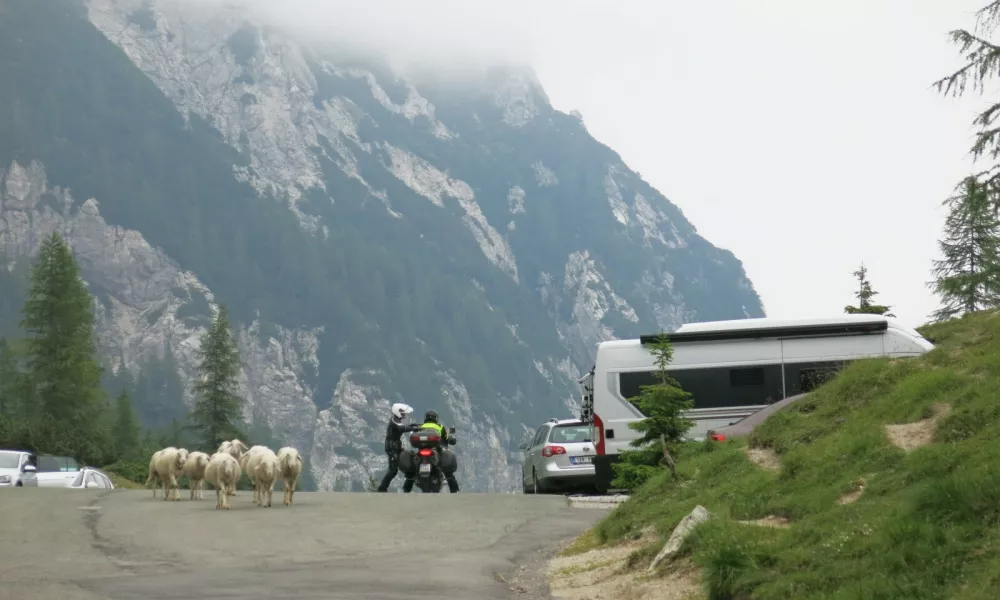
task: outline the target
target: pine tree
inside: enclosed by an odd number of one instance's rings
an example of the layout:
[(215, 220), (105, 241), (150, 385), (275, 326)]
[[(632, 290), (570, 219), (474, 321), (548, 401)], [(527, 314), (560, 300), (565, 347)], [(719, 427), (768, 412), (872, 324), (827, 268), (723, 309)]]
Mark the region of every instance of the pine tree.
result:
[(131, 401), (127, 392), (122, 390), (116, 398), (115, 419), (113, 433), (114, 449), (117, 459), (121, 460), (134, 457), (141, 445), (141, 433), (138, 421), (133, 410)]
[(939, 320), (995, 306), (1000, 302), (1000, 225), (994, 207), (996, 203), (988, 187), (973, 176), (963, 180), (954, 194), (944, 202), (950, 208), (944, 227), (945, 238), (939, 241), (939, 247), (944, 259), (934, 261), (933, 281), (928, 284), (941, 298), (943, 306), (934, 313), (934, 318)]
[(647, 346), (655, 358), (657, 384), (641, 386), (639, 396), (627, 399), (641, 411), (645, 418), (628, 425), (644, 435), (629, 444), (640, 449), (620, 452), (621, 461), (613, 466), (615, 473), (614, 486), (633, 490), (658, 471), (657, 466), (665, 462), (676, 478), (676, 471), (671, 451), (682, 441), (687, 432), (695, 423), (681, 415), (693, 407), (693, 400), (691, 394), (683, 390), (670, 375), (667, 368), (673, 356), (673, 348), (666, 335), (661, 333), (656, 341)]
[(870, 281), (867, 278), (867, 268), (862, 264), (859, 269), (852, 273), (858, 280), (858, 290), (854, 295), (858, 298), (859, 306), (849, 305), (845, 307), (845, 313), (852, 314), (870, 314), (883, 315), (889, 317), (896, 317), (889, 312), (891, 306), (872, 304), (871, 299), (879, 293), (872, 289)]
[(98, 462), (109, 449), (110, 436), (106, 420), (108, 404), (101, 386), (102, 368), (98, 360), (91, 296), (80, 278), (78, 267), (67, 244), (58, 233), (53, 233), (43, 241), (30, 275), (28, 295), (22, 311), (23, 319), (20, 326), (27, 332), (25, 359), (32, 396), (32, 404), (28, 415), (34, 446), (48, 452), (71, 455), (82, 461)]
[(237, 377), (240, 371), (240, 358), (231, 333), (227, 309), (221, 305), (219, 311), (202, 340), (199, 354), (201, 361), (199, 368), (199, 378), (193, 386), (197, 401), (191, 415), (194, 426), (201, 432), (205, 446), (214, 450), (223, 441), (239, 435), (237, 424), (241, 418), (243, 401), (238, 392)]
[[(993, 0), (976, 12), (976, 24), (972, 31), (960, 29), (949, 32), (952, 42), (958, 45), (965, 61), (961, 68), (935, 82), (935, 87), (942, 93), (960, 97), (971, 87), (973, 91), (995, 93), (994, 79), (1000, 75), (1000, 45), (988, 40), (1000, 22), (1000, 0)], [(1000, 155), (1000, 101), (992, 101), (972, 122), (978, 129), (971, 150), (974, 161), (986, 157), (994, 162), (982, 175), (986, 177), (984, 183), (989, 186), (1000, 184), (1000, 164), (995, 163)]]

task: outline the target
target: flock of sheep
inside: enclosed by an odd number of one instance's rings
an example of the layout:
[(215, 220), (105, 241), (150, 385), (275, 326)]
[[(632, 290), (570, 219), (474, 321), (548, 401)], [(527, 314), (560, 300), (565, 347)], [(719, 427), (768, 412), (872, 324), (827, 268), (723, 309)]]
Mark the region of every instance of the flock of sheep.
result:
[(153, 485), (153, 496), (156, 497), (156, 485), (162, 485), (165, 500), (180, 500), (179, 489), (179, 478), (186, 475), (190, 481), (191, 500), (201, 499), (204, 481), (209, 482), (215, 488), (217, 496), (217, 509), (230, 509), (228, 497), (234, 496), (238, 480), (245, 471), (253, 487), (253, 503), (263, 507), (270, 507), (273, 488), (280, 476), (283, 483), (285, 505), (290, 505), (302, 468), (302, 460), (298, 451), (291, 447), (283, 447), (276, 453), (266, 446), (258, 445), (248, 448), (238, 439), (223, 442), (212, 456), (202, 452), (189, 452), (182, 448), (168, 447), (153, 453), (150, 462), (146, 487)]

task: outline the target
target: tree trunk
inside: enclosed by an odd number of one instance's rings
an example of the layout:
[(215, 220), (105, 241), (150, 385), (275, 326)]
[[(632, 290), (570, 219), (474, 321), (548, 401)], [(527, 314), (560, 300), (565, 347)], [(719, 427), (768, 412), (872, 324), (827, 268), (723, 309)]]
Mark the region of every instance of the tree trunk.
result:
[(663, 459), (666, 463), (671, 472), (673, 478), (677, 478), (676, 466), (674, 461), (668, 449), (664, 435), (661, 435), (661, 439), (663, 454)]

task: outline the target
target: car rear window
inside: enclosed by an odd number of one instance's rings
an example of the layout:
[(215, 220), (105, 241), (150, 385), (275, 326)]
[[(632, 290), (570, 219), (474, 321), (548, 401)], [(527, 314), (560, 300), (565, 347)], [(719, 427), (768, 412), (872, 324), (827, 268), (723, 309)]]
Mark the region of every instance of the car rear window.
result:
[(586, 442), (591, 441), (591, 429), (589, 425), (564, 425), (554, 427), (550, 434), (549, 441), (555, 443), (563, 443)]

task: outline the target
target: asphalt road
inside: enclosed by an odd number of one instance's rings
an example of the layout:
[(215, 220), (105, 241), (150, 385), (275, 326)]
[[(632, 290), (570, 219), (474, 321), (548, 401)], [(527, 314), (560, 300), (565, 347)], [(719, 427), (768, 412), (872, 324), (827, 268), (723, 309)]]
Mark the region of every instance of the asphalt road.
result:
[(443, 598), (483, 600), (518, 596), (504, 581), (522, 564), (595, 524), (608, 510), (571, 508), (565, 497), (510, 494), (447, 494), (296, 493), (294, 506), (283, 506), (279, 491), (271, 508), (254, 507), (250, 492), (237, 492), (230, 511), (216, 510), (214, 490), (205, 490), (205, 500), (189, 501), (184, 490), (180, 502), (165, 502), (150, 491), (118, 490), (108, 491), (19, 488), (0, 492), (0, 596), (3, 600), (206, 599), (402, 599)]

